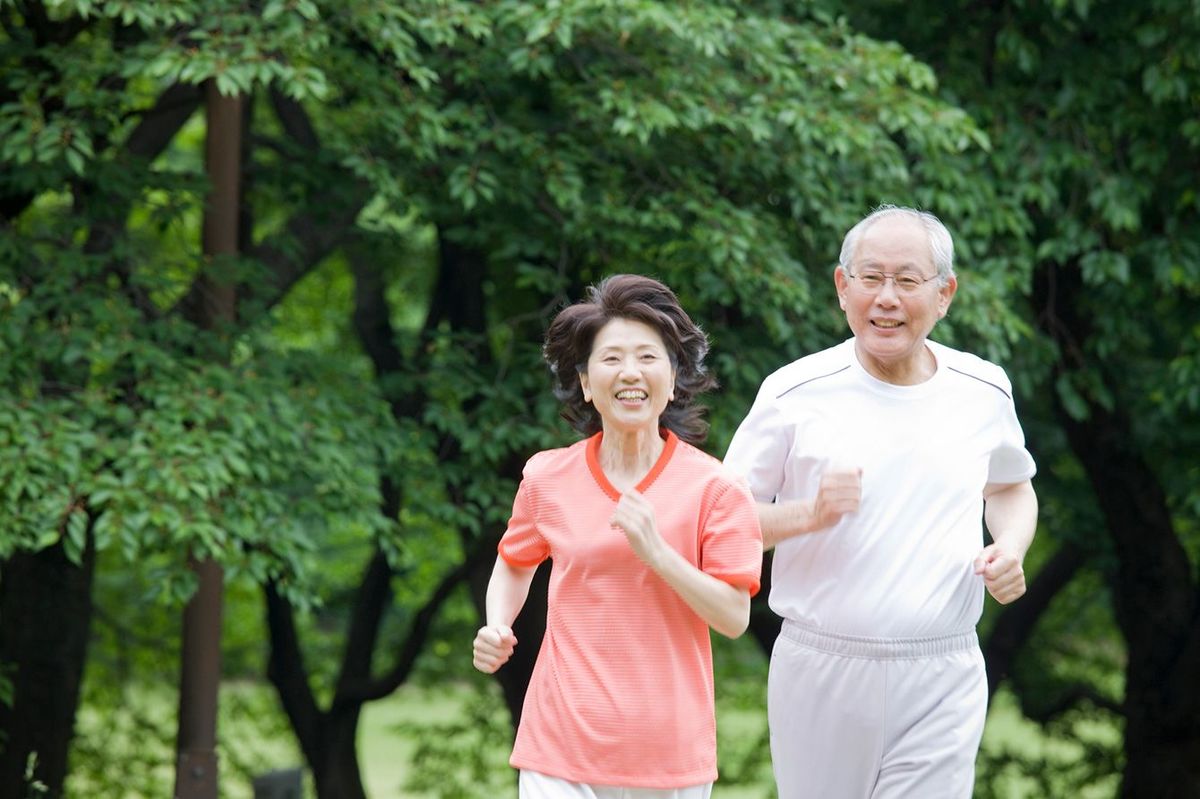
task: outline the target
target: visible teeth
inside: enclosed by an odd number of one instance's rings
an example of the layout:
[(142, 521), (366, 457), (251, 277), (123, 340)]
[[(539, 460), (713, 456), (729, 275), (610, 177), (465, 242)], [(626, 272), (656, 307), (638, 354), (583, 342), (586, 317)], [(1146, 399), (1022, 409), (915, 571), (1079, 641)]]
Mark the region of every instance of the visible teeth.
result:
[(643, 399), (647, 396), (644, 391), (636, 390), (621, 390), (616, 395), (618, 399)]
[(897, 321), (893, 320), (876, 320), (875, 325), (880, 327), (891, 328), (899, 327), (901, 323)]

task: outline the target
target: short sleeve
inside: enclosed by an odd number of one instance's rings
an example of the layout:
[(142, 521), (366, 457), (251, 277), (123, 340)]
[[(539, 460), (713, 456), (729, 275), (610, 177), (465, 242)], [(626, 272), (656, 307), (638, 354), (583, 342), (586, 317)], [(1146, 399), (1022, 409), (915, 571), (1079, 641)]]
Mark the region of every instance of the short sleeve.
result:
[(791, 438), (771, 390), (764, 383), (750, 411), (739, 426), (730, 444), (723, 462), (729, 470), (744, 477), (754, 498), (765, 503), (773, 502), (781, 489)]
[(498, 553), (511, 566), (522, 567), (536, 566), (548, 558), (550, 553), (548, 543), (538, 530), (530, 480), (526, 478), (521, 481), (514, 499), (512, 514), (506, 531), (499, 542)]
[(1016, 414), (1015, 406), (1011, 398), (1006, 397), (1000, 411), (1001, 419), (999, 423), (1000, 439), (990, 455), (987, 481), (991, 483), (1004, 484), (1020, 483), (1031, 478), (1036, 472), (1035, 462), (1025, 446), (1024, 434)]
[(726, 483), (723, 491), (716, 495), (704, 518), (701, 534), (700, 566), (703, 571), (734, 586), (748, 588), (751, 597), (759, 592), (763, 551), (761, 533), (755, 501), (743, 480)]

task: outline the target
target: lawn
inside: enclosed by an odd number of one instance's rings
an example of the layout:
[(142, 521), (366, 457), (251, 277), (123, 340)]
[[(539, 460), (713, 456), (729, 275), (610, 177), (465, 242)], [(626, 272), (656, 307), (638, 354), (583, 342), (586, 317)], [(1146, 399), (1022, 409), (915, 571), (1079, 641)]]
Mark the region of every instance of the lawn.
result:
[[(361, 727), (360, 752), (364, 778), (371, 799), (435, 799), (436, 794), (407, 791), (402, 787), (417, 767), (412, 760), (417, 741), (397, 733), (397, 726), (426, 723), (449, 724), (462, 717), (472, 692), (464, 686), (429, 691), (405, 686), (390, 698), (372, 704), (364, 714)], [(1113, 727), (1098, 723), (1077, 725), (1078, 742), (1047, 738), (1039, 726), (1022, 718), (1011, 695), (1000, 693), (990, 711), (983, 743), (983, 752), (1000, 757), (1010, 753), (1021, 758), (1064, 764), (1063, 772), (1085, 755), (1085, 745), (1090, 741), (1117, 741), (1119, 733)], [(742, 772), (743, 781), (733, 785), (718, 780), (713, 793), (714, 799), (771, 799), (775, 796), (770, 776), (769, 763), (748, 755), (754, 744), (766, 731), (765, 709), (747, 707), (744, 696), (719, 703), (718, 722), (723, 771), (731, 760)], [(1015, 767), (1003, 769), (989, 787), (998, 799), (1110, 799), (1117, 794), (1117, 777), (1078, 791), (1043, 787), (1033, 778), (1022, 775)], [(504, 770), (509, 743), (498, 739), (492, 754), (496, 769)], [(506, 716), (497, 694), (494, 709), (499, 719)]]
[[(516, 795), (514, 774), (506, 762), (511, 742), (508, 715), (494, 685), (479, 693), (479, 682), (402, 687), (388, 698), (366, 705), (359, 728), (359, 751), (363, 780), (370, 799), (498, 799)], [(995, 774), (975, 795), (994, 799), (1112, 799), (1118, 790), (1116, 776), (1077, 790), (1063, 788), (1097, 742), (1112, 744), (1120, 739), (1117, 728), (1098, 722), (1080, 722), (1071, 727), (1075, 738), (1047, 737), (1040, 727), (1022, 718), (1011, 696), (1002, 692), (991, 707), (980, 760), (990, 759)], [(106, 796), (129, 799), (167, 795), (173, 780), (174, 697), (166, 689), (151, 702), (147, 697), (126, 707), (127, 714), (100, 719), (85, 709), (80, 716), (80, 730), (96, 749), (76, 752), (68, 797)], [(222, 746), (221, 789), (222, 799), (251, 799), (250, 775), (301, 766), (300, 756), (285, 727), (272, 690), (266, 685), (241, 682), (223, 686), (219, 734)], [(762, 706), (763, 685), (744, 679), (718, 683), (718, 729), (722, 776), (714, 788), (713, 799), (773, 799), (774, 795), (765, 747), (765, 710)], [(1044, 783), (1023, 773), (1025, 763), (1049, 762)], [(88, 778), (93, 768), (103, 768), (106, 779)], [(315, 796), (306, 776), (305, 798)]]

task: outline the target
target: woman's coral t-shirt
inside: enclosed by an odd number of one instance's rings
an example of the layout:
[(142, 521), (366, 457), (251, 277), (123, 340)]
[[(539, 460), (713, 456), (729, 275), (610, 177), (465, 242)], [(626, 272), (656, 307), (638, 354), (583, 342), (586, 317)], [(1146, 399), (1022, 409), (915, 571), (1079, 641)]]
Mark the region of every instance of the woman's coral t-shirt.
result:
[[(664, 580), (637, 558), (621, 530), (609, 523), (620, 495), (604, 475), (597, 458), (602, 433), (569, 447), (537, 453), (526, 465), (507, 531), (499, 544), (500, 555), (513, 566), (530, 567), (552, 558), (546, 632), (529, 686), (511, 760), (513, 766), (577, 782), (630, 787), (675, 788), (716, 780), (716, 731), (709, 627)], [(761, 534), (754, 502), (744, 482), (724, 470), (720, 462), (667, 432), (661, 457), (637, 488), (653, 505), (660, 534), (691, 563), (730, 584), (758, 592), (762, 553)]]

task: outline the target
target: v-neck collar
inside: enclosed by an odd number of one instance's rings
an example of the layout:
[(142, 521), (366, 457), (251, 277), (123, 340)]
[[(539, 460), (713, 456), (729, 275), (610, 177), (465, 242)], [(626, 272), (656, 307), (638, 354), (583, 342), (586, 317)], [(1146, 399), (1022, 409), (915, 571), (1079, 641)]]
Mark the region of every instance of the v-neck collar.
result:
[[(599, 486), (613, 501), (619, 501), (622, 495), (611, 483), (605, 474), (599, 462), (598, 454), (603, 435), (602, 431), (597, 433), (588, 440), (586, 448), (586, 459), (589, 470)], [(668, 429), (662, 429), (664, 446), (655, 464), (635, 487), (636, 492), (644, 493), (665, 468), (674, 452), (678, 441), (677, 435)]]

